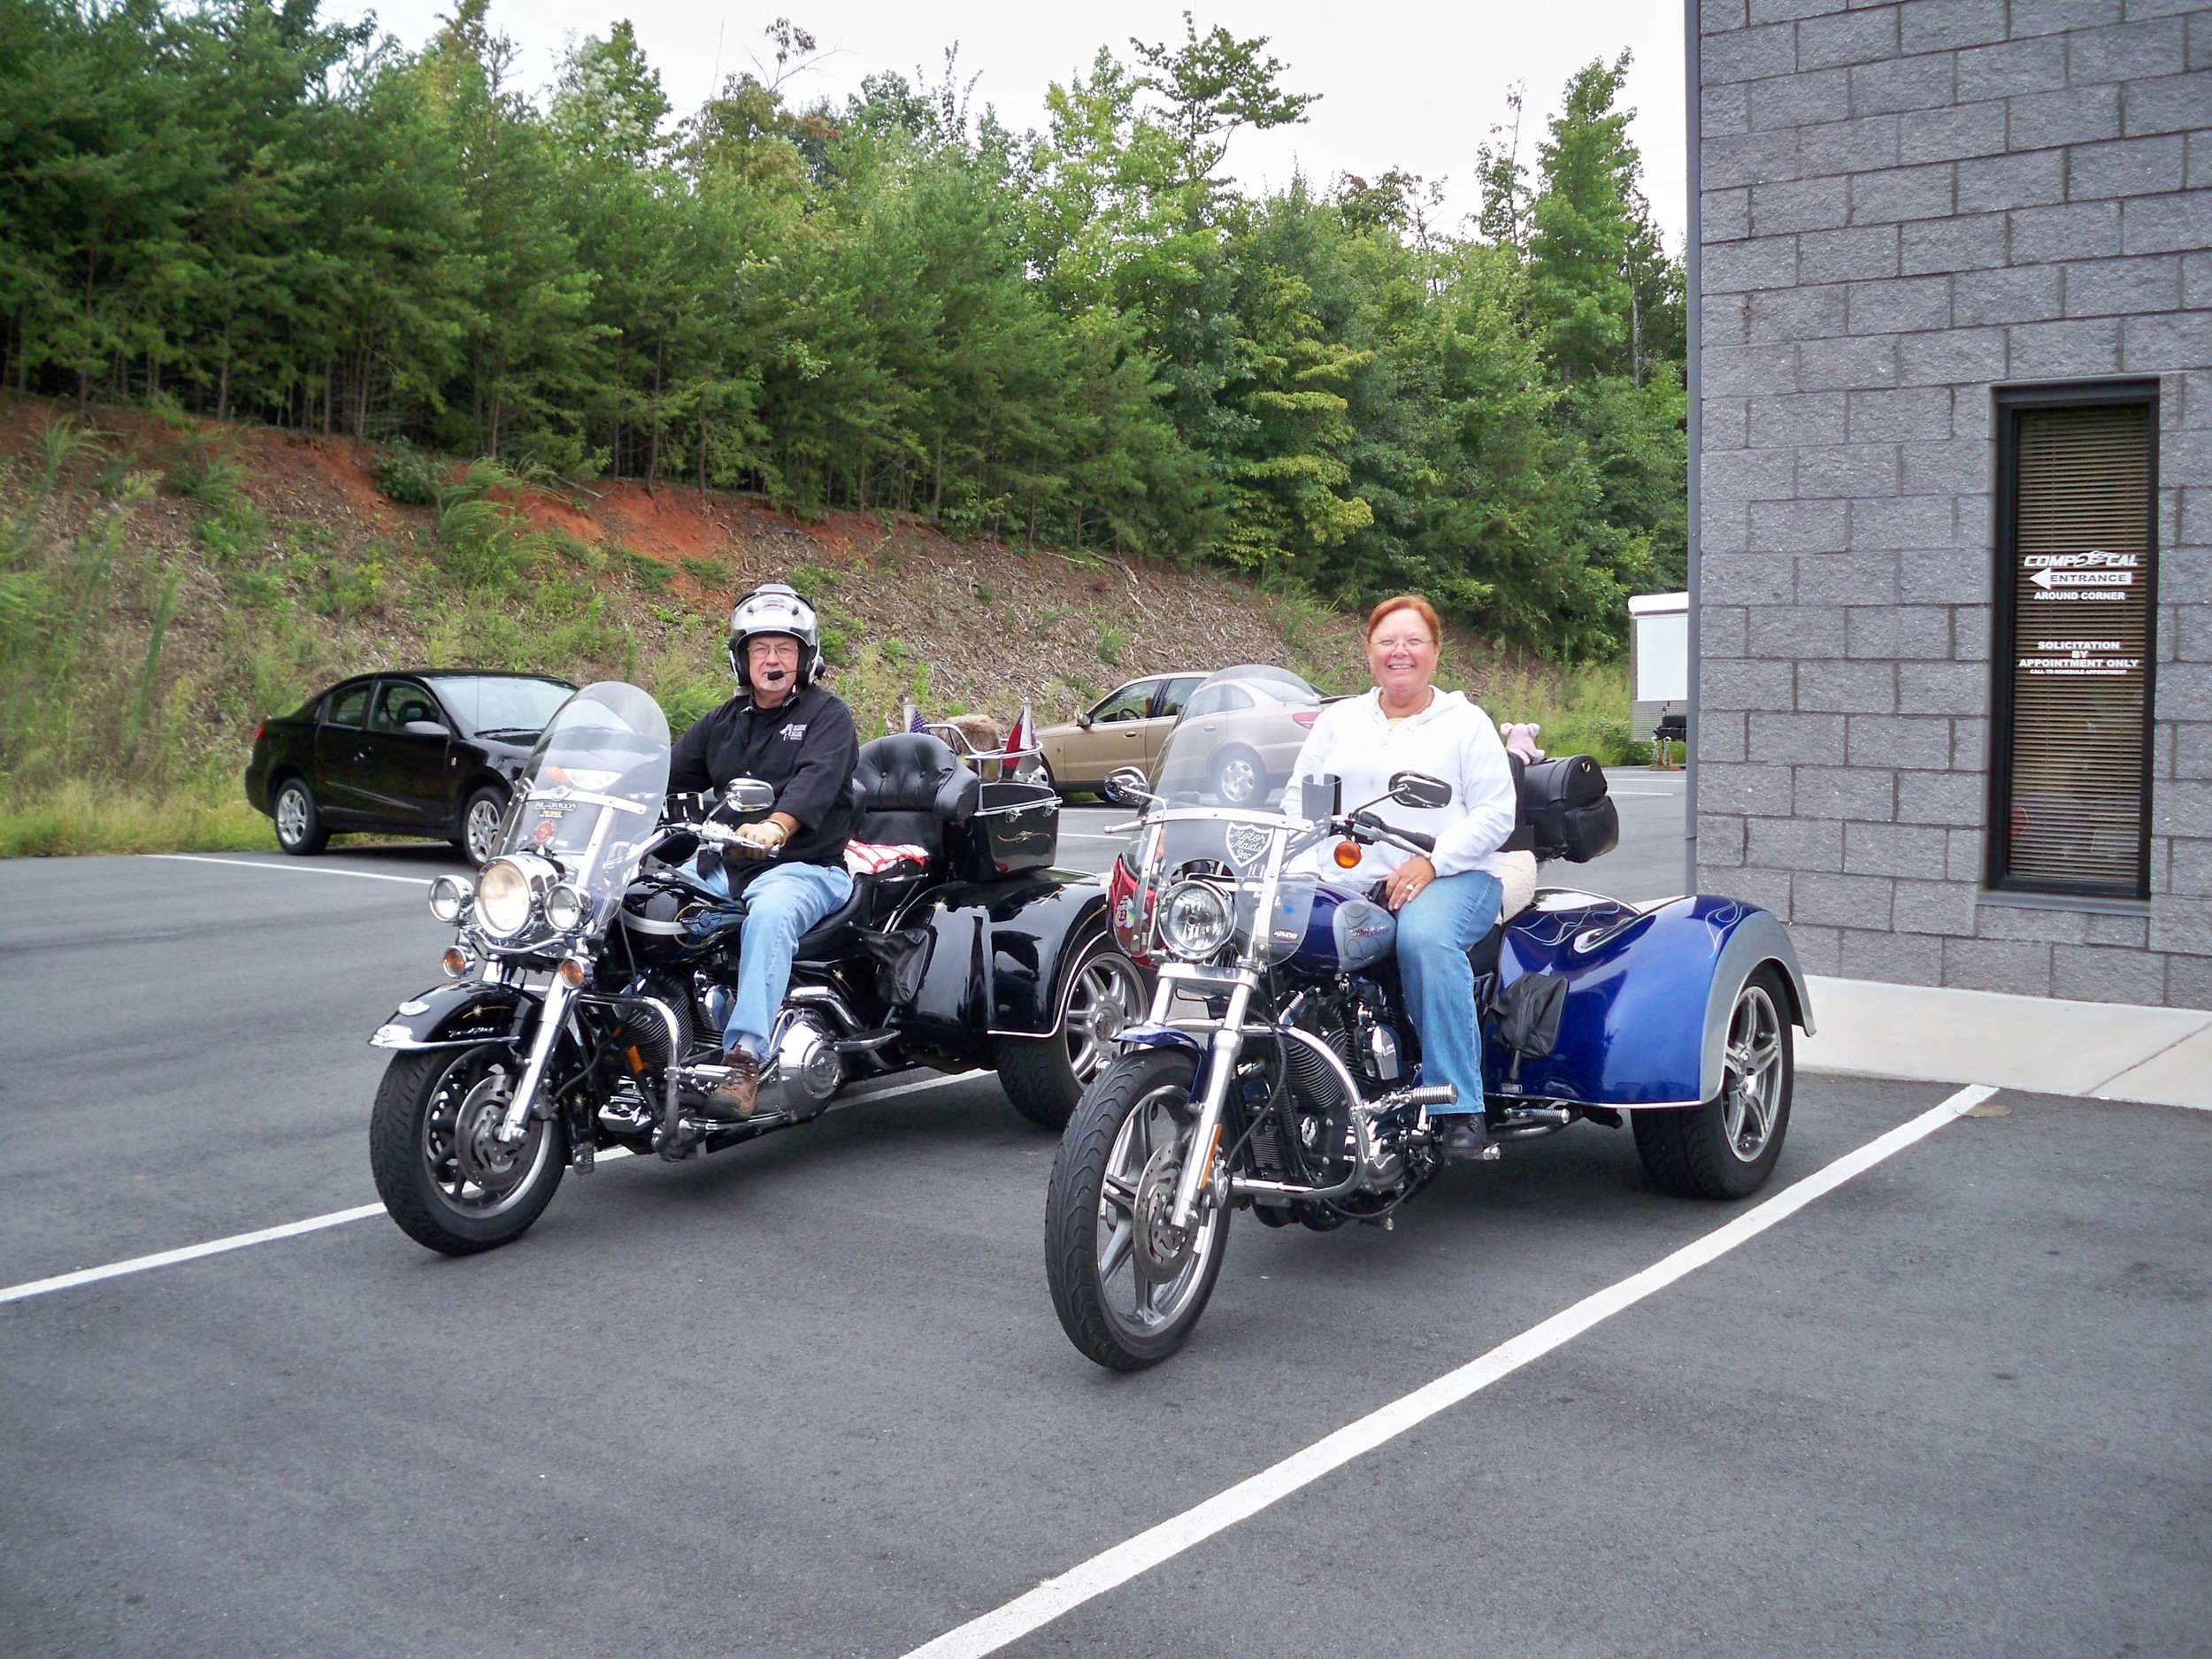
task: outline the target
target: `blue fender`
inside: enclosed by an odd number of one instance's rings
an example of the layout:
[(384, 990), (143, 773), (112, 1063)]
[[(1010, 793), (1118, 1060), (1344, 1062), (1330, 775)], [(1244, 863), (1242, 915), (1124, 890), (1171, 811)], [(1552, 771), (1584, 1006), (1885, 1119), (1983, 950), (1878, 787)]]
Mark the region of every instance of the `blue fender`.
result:
[(1197, 1065), (1191, 1087), (1191, 1098), (1195, 1101), (1204, 1091), (1210, 1048), (1190, 1032), (1177, 1027), (1148, 1024), (1125, 1025), (1113, 1039), (1126, 1053), (1166, 1048), (1180, 1048), (1190, 1053)]
[(537, 994), (505, 985), (461, 979), (442, 985), (407, 1000), (367, 1039), (372, 1047), (399, 1050), (463, 1047), (488, 1041), (510, 1041), (530, 1018), (518, 1015), (526, 1002), (533, 1012), (543, 999)]
[(1811, 1033), (1810, 1000), (1788, 933), (1772, 913), (1742, 901), (1703, 894), (1645, 908), (1590, 895), (1550, 890), (1508, 926), (1500, 956), (1502, 985), (1532, 971), (1559, 975), (1569, 986), (1557, 1045), (1546, 1059), (1522, 1059), (1517, 1087), (1506, 1079), (1511, 1056), (1494, 1042), (1485, 1044), (1486, 1087), (1509, 1098), (1517, 1095), (1619, 1107), (1695, 1106), (1720, 1094), (1727, 1026), (1738, 995), (1755, 969), (1771, 961), (1781, 970), (1790, 1004), (1785, 1017)]

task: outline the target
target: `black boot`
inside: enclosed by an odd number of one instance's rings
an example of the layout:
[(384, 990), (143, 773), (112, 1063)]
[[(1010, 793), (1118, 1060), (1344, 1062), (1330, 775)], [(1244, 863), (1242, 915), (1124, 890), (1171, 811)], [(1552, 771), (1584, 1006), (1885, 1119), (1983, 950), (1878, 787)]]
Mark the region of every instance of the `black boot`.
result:
[(1499, 1154), (1487, 1139), (1482, 1117), (1478, 1113), (1457, 1113), (1432, 1119), (1432, 1127), (1439, 1152), (1448, 1161), (1456, 1163), (1486, 1161), (1496, 1158)]

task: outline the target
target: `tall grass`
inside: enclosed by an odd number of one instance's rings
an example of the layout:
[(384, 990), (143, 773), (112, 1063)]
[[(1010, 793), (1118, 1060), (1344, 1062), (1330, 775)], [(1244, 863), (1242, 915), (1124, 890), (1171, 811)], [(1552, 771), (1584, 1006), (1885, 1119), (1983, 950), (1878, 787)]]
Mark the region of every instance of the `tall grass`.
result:
[(0, 796), (0, 857), (208, 850), (275, 850), (276, 843), (270, 821), (250, 806), (234, 780), (225, 780), (220, 791), (206, 787), (152, 795), (121, 785), (73, 780), (49, 788)]

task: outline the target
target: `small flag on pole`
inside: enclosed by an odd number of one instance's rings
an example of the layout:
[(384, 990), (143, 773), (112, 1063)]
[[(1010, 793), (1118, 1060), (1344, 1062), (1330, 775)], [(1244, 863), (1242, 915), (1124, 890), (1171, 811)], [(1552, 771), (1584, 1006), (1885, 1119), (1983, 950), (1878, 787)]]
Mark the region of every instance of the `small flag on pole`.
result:
[(906, 720), (905, 730), (910, 733), (922, 733), (926, 728), (926, 723), (920, 706), (910, 700), (905, 702)]
[(1031, 705), (1025, 700), (1019, 716), (1010, 731), (1005, 745), (1005, 754), (1010, 757), (1016, 757), (1033, 746), (1033, 721)]

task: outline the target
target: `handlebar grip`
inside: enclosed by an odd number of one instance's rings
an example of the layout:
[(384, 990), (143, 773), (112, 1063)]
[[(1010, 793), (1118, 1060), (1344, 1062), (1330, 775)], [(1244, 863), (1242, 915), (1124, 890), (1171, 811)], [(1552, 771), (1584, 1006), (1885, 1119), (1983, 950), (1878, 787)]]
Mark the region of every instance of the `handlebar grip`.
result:
[(1426, 833), (1399, 828), (1390, 825), (1370, 811), (1362, 810), (1353, 815), (1350, 821), (1355, 827), (1382, 834), (1415, 847), (1425, 854), (1432, 853), (1435, 847), (1435, 836)]

